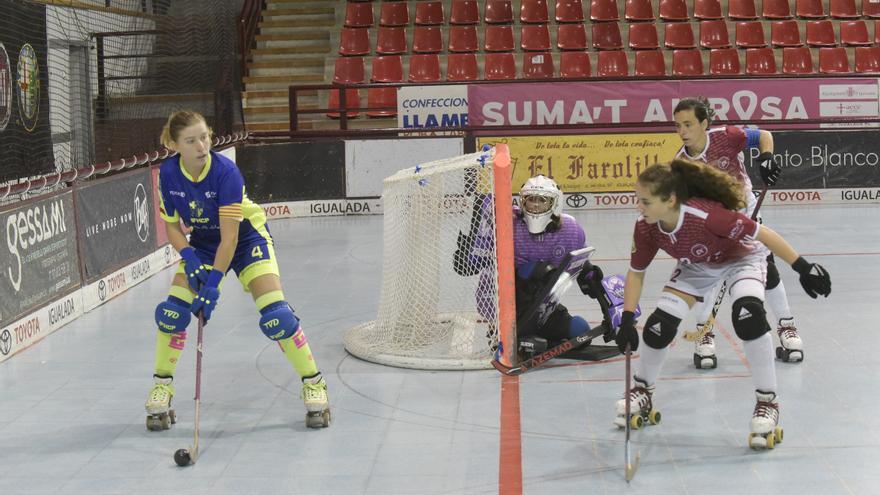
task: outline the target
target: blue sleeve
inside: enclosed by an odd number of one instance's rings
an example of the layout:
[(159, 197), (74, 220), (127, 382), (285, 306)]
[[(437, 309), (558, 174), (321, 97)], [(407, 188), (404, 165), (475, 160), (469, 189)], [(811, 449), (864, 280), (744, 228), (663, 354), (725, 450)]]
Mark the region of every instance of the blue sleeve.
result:
[(224, 206), (236, 204), (240, 204), (243, 199), (244, 183), (241, 175), (237, 168), (230, 167), (222, 177), (218, 186), (218, 206)]
[(746, 128), (748, 129), (744, 129), (746, 137), (746, 149), (756, 148), (759, 144), (760, 134), (760, 129)]

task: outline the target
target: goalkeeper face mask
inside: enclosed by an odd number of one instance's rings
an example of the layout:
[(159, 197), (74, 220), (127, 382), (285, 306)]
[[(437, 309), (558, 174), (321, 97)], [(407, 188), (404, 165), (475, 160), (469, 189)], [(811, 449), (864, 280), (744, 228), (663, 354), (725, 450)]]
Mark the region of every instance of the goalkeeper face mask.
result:
[(529, 179), (520, 191), (523, 217), (529, 232), (533, 234), (539, 234), (543, 232), (553, 219), (561, 217), (562, 211), (562, 192), (553, 180), (542, 175), (538, 175)]

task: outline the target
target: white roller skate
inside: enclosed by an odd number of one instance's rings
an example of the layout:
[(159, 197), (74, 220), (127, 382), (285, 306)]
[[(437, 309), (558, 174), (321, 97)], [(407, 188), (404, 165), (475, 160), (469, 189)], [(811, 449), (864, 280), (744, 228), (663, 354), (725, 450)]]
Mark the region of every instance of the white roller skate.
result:
[(330, 413), (326, 383), (320, 373), (312, 377), (303, 378), (303, 386), (301, 396), (307, 409), (306, 420), (306, 425), (310, 428), (321, 428), (330, 426)]
[(154, 385), (149, 394), (145, 407), (147, 413), (146, 422), (146, 426), (149, 431), (160, 431), (170, 429), (172, 424), (176, 424), (176, 414), (170, 405), (175, 392), (171, 377), (166, 378), (154, 376)]
[(780, 342), (780, 346), (776, 348), (776, 357), (781, 360), (787, 362), (798, 362), (803, 361), (804, 356), (803, 349), (803, 343), (799, 335), (795, 326), (793, 318), (779, 319), (777, 331)]
[(783, 437), (783, 429), (778, 425), (779, 409), (778, 403), (775, 392), (763, 392), (756, 389), (756, 397), (757, 401), (750, 424), (749, 445), (751, 449), (773, 449), (776, 444), (782, 443)]
[[(661, 413), (653, 408), (652, 399), (654, 386), (649, 387), (645, 381), (636, 376), (633, 376), (633, 386), (630, 392), (631, 408), (631, 412), (630, 425), (632, 429), (639, 429), (647, 422), (648, 424), (655, 425), (659, 423), (661, 418)], [(617, 401), (616, 406), (616, 416), (614, 423), (620, 428), (625, 428), (626, 424), (626, 398)]]
[[(706, 333), (701, 337), (695, 341), (695, 349), (693, 357), (695, 367), (698, 369), (715, 369), (717, 366), (717, 358), (715, 354), (715, 337), (712, 331)], [(698, 323), (696, 332), (701, 333), (703, 325)]]

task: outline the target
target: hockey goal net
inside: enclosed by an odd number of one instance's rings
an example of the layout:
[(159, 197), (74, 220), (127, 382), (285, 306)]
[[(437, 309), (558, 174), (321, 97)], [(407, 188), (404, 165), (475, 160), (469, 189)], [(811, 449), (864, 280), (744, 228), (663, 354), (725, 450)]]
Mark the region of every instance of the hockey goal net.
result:
[(383, 275), (377, 319), (350, 329), (343, 340), (347, 351), (360, 358), (381, 364), (408, 368), (461, 370), (489, 368), (500, 342), (500, 359), (505, 360), (510, 347), (503, 343), (515, 341), (513, 319), (514, 309), (509, 153), (505, 144), (485, 151), (432, 162), (402, 170), (385, 179), (383, 185)]

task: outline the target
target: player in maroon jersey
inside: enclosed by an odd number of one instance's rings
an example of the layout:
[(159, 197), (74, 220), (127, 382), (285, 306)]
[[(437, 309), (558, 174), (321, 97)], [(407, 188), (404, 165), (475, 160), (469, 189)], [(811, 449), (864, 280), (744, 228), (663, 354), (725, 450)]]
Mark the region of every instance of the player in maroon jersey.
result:
[[(645, 271), (660, 248), (678, 261), (658, 300), (656, 310), (647, 318), (643, 333), (644, 343), (630, 398), (640, 415), (653, 416), (652, 393), (669, 345), (676, 335), (679, 324), (698, 299), (707, 296), (720, 281), (727, 281), (732, 302), (732, 318), (734, 330), (742, 342), (751, 369), (757, 400), (750, 426), (749, 446), (770, 448), (783, 437), (778, 422), (777, 386), (771, 338), (763, 304), (768, 249), (800, 273), (800, 283), (810, 297), (831, 294), (830, 276), (822, 266), (807, 262), (776, 232), (754, 221), (739, 211), (744, 205), (740, 184), (727, 175), (711, 167), (678, 158), (670, 164), (651, 165), (639, 175), (635, 188), (640, 216), (635, 225), (630, 267), (626, 278), (623, 317), (615, 341), (622, 350), (629, 344), (634, 351), (640, 345), (633, 312), (641, 295)], [(617, 403), (618, 425), (624, 420), (625, 400)]]
[[(679, 101), (673, 113), (677, 131), (684, 144), (676, 157), (701, 161), (727, 173), (742, 184), (747, 204), (746, 215), (752, 215), (756, 204), (751, 181), (744, 163), (744, 153), (755, 148), (759, 154), (756, 159), (763, 182), (768, 186), (773, 186), (780, 176), (781, 167), (773, 155), (774, 144), (772, 134), (766, 130), (744, 129), (732, 126), (709, 127), (714, 116), (714, 112), (706, 98), (687, 98)], [(766, 294), (767, 302), (777, 319), (777, 332), (781, 345), (776, 354), (786, 361), (797, 362), (803, 361), (803, 344), (797, 330), (784, 287), (772, 255), (768, 257), (768, 268)], [(715, 368), (717, 362), (715, 355), (714, 334), (710, 331), (696, 341), (694, 361), (698, 368)], [(698, 333), (702, 333), (702, 328), (707, 322), (715, 297), (708, 297), (696, 307)]]

